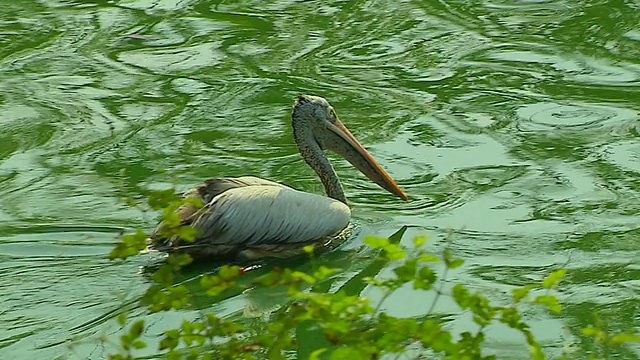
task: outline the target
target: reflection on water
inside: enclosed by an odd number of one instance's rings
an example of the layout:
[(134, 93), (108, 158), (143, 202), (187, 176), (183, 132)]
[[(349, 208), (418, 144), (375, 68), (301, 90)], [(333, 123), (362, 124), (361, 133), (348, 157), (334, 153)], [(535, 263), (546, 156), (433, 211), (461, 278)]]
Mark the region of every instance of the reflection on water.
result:
[[(99, 337), (115, 338), (121, 328), (109, 315), (123, 307), (143, 316), (144, 310), (131, 303), (149, 282), (138, 270), (145, 258), (121, 264), (104, 259), (121, 230), (154, 225), (154, 214), (128, 203), (177, 180), (181, 189), (212, 176), (258, 175), (311, 192), (323, 191), (314, 173), (301, 162), (291, 138), (288, 116), (293, 97), (302, 92), (322, 95), (331, 101), (344, 121), (407, 192), (412, 202), (403, 203), (382, 192), (343, 161), (335, 162), (357, 219), (365, 231), (386, 236), (405, 224), (414, 226), (408, 236), (428, 232), (437, 251), (448, 233), (454, 235), (454, 250), (468, 261), (452, 278), (503, 300), (511, 287), (543, 278), (548, 271), (565, 265), (571, 271), (560, 295), (567, 307), (559, 318), (534, 309), (526, 315), (550, 354), (559, 354), (567, 342), (586, 344), (577, 330), (591, 322), (590, 312), (598, 309), (616, 330), (637, 326), (639, 318), (638, 178), (640, 153), (637, 128), (640, 91), (640, 9), (636, 2), (562, 1), (389, 2), (129, 1), (52, 1), (4, 3), (0, 19), (0, 278), (0, 324), (0, 350), (8, 358), (103, 358), (109, 348)], [(401, 291), (386, 304), (390, 313), (409, 316), (421, 314), (430, 300)], [(490, 348), (521, 359), (520, 339), (500, 328), (490, 329)], [(240, 316), (246, 294), (208, 306), (219, 313)], [(157, 331), (190, 314), (172, 313), (153, 316), (151, 333)], [(366, 253), (347, 258), (346, 277), (366, 261)], [(451, 322), (453, 329), (465, 329), (471, 322), (462, 315)], [(456, 314), (455, 307), (443, 300), (440, 313)], [(625, 349), (620, 358), (635, 359), (639, 352)], [(354, 239), (348, 247), (358, 254), (362, 240)]]

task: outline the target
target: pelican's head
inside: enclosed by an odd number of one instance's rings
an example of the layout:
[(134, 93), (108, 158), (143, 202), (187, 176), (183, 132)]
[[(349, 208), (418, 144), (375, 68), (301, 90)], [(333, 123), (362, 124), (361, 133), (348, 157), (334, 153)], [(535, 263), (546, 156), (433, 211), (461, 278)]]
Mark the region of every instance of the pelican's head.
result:
[(304, 157), (306, 151), (312, 151), (313, 145), (317, 144), (318, 148), (329, 150), (343, 157), (371, 180), (391, 193), (407, 201), (407, 197), (396, 183), (351, 133), (340, 120), (335, 111), (328, 101), (321, 97), (309, 95), (299, 95), (295, 101), (292, 114), (292, 123), (294, 130), (294, 137)]

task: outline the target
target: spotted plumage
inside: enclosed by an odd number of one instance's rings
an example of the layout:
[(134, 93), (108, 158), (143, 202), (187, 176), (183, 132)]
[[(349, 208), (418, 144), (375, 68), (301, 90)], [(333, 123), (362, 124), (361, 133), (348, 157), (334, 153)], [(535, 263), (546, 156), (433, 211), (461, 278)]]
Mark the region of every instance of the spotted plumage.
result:
[(336, 244), (337, 240), (344, 240), (350, 233), (350, 212), (342, 186), (333, 168), (324, 153), (325, 149), (341, 155), (373, 181), (392, 193), (406, 200), (405, 194), (339, 120), (333, 108), (324, 98), (302, 94), (296, 100), (292, 114), (292, 124), (294, 139), (304, 160), (315, 170), (322, 182), (328, 197), (299, 191), (278, 183), (254, 177), (208, 179), (202, 184), (184, 195), (198, 200), (205, 206), (199, 207), (188, 201), (177, 210), (182, 225), (190, 225), (197, 230), (195, 241), (187, 241), (175, 236), (167, 236), (166, 224), (161, 222), (151, 236), (151, 247), (165, 251), (182, 251), (199, 258), (248, 259), (266, 257), (287, 257), (302, 254), (307, 245), (326, 248)]

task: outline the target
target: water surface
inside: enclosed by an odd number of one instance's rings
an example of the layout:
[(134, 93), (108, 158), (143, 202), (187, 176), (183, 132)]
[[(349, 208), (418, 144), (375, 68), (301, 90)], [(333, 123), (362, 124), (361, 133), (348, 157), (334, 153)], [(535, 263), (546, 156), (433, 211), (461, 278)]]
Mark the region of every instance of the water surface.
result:
[[(305, 166), (293, 144), (288, 117), (293, 96), (305, 92), (327, 97), (347, 125), (412, 198), (407, 204), (383, 192), (343, 161), (334, 159), (362, 233), (348, 244), (346, 258), (365, 262), (360, 253), (362, 235), (389, 235), (405, 224), (411, 226), (406, 240), (417, 234), (428, 234), (433, 250), (443, 249), (446, 236), (452, 236), (455, 253), (466, 260), (465, 266), (448, 277), (503, 302), (512, 287), (542, 279), (547, 273), (562, 266), (571, 270), (558, 295), (566, 306), (559, 316), (532, 307), (524, 313), (549, 355), (555, 356), (576, 346), (591, 347), (578, 330), (592, 322), (591, 312), (599, 311), (615, 332), (640, 325), (639, 119), (640, 95), (640, 5), (637, 1), (275, 1), (4, 1), (0, 18), (0, 272), (0, 351), (6, 359), (47, 358), (102, 359), (117, 339), (121, 327), (108, 315), (128, 305), (150, 282), (138, 271), (145, 258), (119, 264), (105, 259), (119, 233), (139, 227), (150, 229), (158, 216), (143, 206), (131, 207), (131, 200), (142, 200), (151, 191), (177, 184), (181, 191), (207, 177), (254, 175), (276, 180), (309, 192), (323, 192), (314, 172)], [(403, 289), (386, 303), (386, 311), (399, 316), (418, 316), (429, 310), (431, 295)], [(527, 355), (520, 336), (496, 326), (489, 330), (488, 351), (500, 351), (500, 358), (520, 359)], [(465, 331), (472, 322), (445, 298), (436, 311), (451, 315), (451, 328)], [(238, 317), (245, 300), (240, 296), (207, 306), (207, 310)], [(150, 318), (152, 335), (191, 313), (168, 313)], [(619, 358), (634, 359), (640, 356), (638, 348), (617, 349)], [(146, 314), (142, 307), (128, 306), (134, 316)]]

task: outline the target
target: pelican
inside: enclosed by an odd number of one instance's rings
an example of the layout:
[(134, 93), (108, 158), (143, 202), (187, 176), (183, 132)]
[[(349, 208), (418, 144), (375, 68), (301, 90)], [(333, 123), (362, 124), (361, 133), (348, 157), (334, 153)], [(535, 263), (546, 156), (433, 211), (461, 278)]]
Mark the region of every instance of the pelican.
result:
[(187, 253), (196, 258), (251, 260), (266, 257), (288, 257), (303, 253), (306, 246), (311, 245), (318, 248), (328, 247), (335, 239), (349, 237), (351, 213), (341, 183), (324, 150), (329, 150), (341, 156), (379, 186), (406, 201), (405, 193), (351, 133), (339, 119), (333, 107), (322, 97), (307, 95), (299, 95), (294, 102), (291, 118), (294, 140), (304, 160), (317, 174), (325, 188), (326, 196), (303, 192), (275, 182), (255, 177), (221, 178), (209, 179), (186, 193), (183, 197), (195, 199), (205, 206), (196, 206), (193, 201), (186, 201), (177, 211), (181, 225), (188, 225), (196, 229), (195, 241), (187, 241), (176, 235), (170, 235), (170, 226), (162, 221), (150, 236), (150, 248), (168, 252), (178, 251)]

